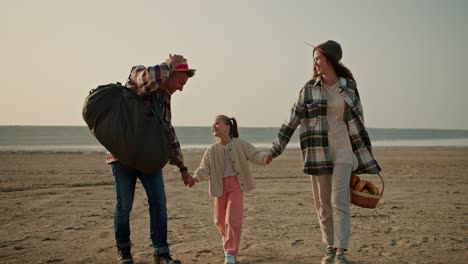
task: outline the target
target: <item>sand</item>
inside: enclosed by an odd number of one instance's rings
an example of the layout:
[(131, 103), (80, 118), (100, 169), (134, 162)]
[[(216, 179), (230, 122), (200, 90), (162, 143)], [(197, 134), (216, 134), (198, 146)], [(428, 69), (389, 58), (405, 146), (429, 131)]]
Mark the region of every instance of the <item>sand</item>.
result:
[[(0, 154), (0, 263), (116, 263), (113, 228), (113, 214), (115, 198), (112, 174), (101, 153), (4, 153)], [(352, 223), (351, 238), (348, 259), (353, 263), (468, 263), (468, 148), (375, 148), (375, 155), (382, 167), (385, 184), (384, 195), (376, 209), (365, 209), (351, 206)], [(257, 190), (245, 194), (244, 229), (238, 263), (318, 263), (324, 250), (313, 201), (309, 177), (301, 172), (301, 162), (299, 150), (290, 149), (268, 166), (252, 166), (257, 185)], [(164, 169), (169, 215), (169, 242), (174, 256), (186, 263), (223, 263), (223, 254), (220, 236), (212, 221), (212, 200), (208, 194), (206, 181), (191, 188), (185, 188), (175, 167), (168, 166)], [(152, 252), (149, 237), (149, 223), (148, 206), (142, 185), (138, 183), (131, 219), (134, 263), (152, 263)], [(186, 163), (191, 170), (197, 167), (203, 151), (185, 151)], [(381, 187), (377, 176), (369, 176), (370, 180)]]

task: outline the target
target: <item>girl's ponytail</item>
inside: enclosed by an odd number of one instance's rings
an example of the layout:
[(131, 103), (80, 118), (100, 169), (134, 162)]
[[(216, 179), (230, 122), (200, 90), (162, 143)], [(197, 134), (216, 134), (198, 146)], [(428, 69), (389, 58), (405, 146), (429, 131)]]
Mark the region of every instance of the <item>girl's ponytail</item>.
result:
[(218, 115), (217, 118), (220, 118), (224, 124), (229, 126), (230, 128), (229, 136), (232, 138), (238, 138), (239, 136), (238, 127), (237, 122), (235, 118), (230, 118), (225, 115)]
[(238, 138), (239, 136), (237, 122), (235, 118), (230, 118), (231, 126), (230, 132), (230, 136), (234, 138)]

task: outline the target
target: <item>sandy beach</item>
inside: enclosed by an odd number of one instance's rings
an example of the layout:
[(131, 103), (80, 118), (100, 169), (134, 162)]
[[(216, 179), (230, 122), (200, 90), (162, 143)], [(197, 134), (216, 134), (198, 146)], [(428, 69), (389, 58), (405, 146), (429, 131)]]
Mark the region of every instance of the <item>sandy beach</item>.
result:
[[(1, 152), (0, 157), (0, 263), (116, 263), (113, 228), (113, 212), (115, 204), (113, 177), (102, 153), (21, 153)], [(467, 263), (468, 255), (468, 148), (392, 148), (375, 148), (375, 155), (383, 169), (385, 192), (376, 209), (365, 209), (351, 206), (352, 222), (351, 239), (348, 258), (352, 263)], [(312, 197), (310, 178), (301, 172), (301, 160), (299, 150), (290, 149), (268, 166), (252, 166), (257, 185), (257, 190), (245, 194), (244, 230), (238, 262), (242, 264), (318, 263), (324, 250)], [(184, 186), (175, 167), (168, 166), (164, 169), (169, 215), (169, 242), (174, 256), (186, 263), (224, 263), (221, 239), (212, 221), (212, 200), (207, 193), (207, 183), (203, 182), (190, 189)], [(152, 252), (149, 237), (149, 217), (146, 196), (142, 187), (138, 182), (131, 223), (132, 227), (133, 255), (136, 263), (152, 263)], [(204, 151), (184, 151), (186, 162), (192, 172), (197, 166)], [(380, 179), (371, 175), (369, 179), (381, 188)]]

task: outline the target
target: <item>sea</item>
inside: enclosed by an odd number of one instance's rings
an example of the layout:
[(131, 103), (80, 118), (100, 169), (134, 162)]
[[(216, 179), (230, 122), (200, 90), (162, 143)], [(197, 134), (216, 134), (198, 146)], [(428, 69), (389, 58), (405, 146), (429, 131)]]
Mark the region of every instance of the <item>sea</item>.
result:
[[(105, 148), (97, 141), (86, 126), (0, 126), (0, 151), (5, 152), (105, 152)], [(422, 129), (396, 129), (368, 128), (369, 135), (373, 146), (380, 147), (468, 147), (468, 130)], [(211, 134), (210, 127), (175, 127), (175, 129), (183, 150), (202, 150), (216, 141)], [(239, 129), (240, 137), (246, 140), (259, 148), (269, 148), (278, 133), (278, 128), (260, 128), (247, 127)], [(299, 148), (299, 133), (297, 129), (287, 148)]]

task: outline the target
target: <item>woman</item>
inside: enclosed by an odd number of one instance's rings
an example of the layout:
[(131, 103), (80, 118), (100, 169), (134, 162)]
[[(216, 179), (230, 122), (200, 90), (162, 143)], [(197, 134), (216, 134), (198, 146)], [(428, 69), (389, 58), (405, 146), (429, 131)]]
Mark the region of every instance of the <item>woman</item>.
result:
[(353, 75), (340, 61), (342, 57), (341, 45), (334, 41), (329, 40), (315, 47), (313, 51), (314, 63), (313, 77), (301, 90), (298, 98), (292, 107), (289, 119), (282, 126), (279, 131), (278, 136), (269, 152), (268, 162), (280, 155), (286, 147), (296, 128), (300, 125), (300, 142), (304, 165), (303, 171), (311, 176), (312, 186), (317, 213), (321, 229), (322, 239), (327, 245), (326, 254), (321, 263), (347, 263), (345, 255), (349, 244), (350, 234), (350, 212), (349, 183), (352, 172), (361, 173), (376, 174), (381, 170), (372, 154), (371, 143), (364, 125), (363, 113), (359, 95)]

